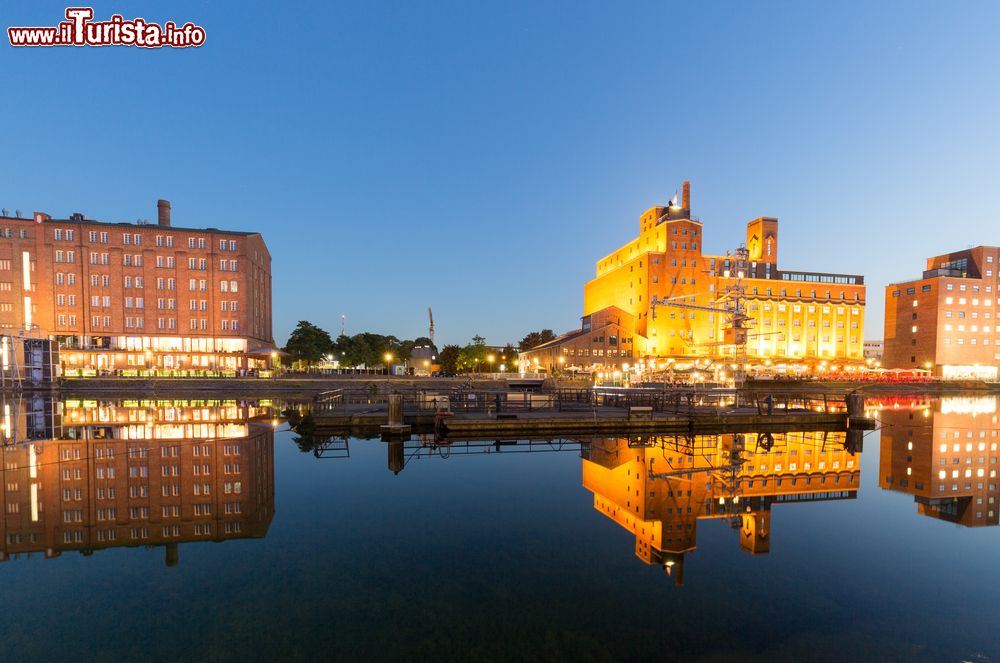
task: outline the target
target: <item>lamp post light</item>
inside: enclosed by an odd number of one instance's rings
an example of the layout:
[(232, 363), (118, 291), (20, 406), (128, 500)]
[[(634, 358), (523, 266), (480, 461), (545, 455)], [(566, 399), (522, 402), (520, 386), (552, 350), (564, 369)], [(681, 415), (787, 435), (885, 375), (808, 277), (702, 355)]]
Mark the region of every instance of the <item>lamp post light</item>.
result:
[(387, 369), (387, 376), (391, 375), (391, 364), (393, 357), (392, 353), (388, 352), (384, 354), (384, 359), (386, 363)]
[(277, 378), (278, 369), (277, 358), (278, 356), (276, 351), (271, 351), (271, 360), (272, 378)]
[(495, 356), (493, 354), (489, 354), (487, 358), (487, 360), (489, 364), (489, 372), (492, 373), (493, 371), (493, 364), (495, 360)]

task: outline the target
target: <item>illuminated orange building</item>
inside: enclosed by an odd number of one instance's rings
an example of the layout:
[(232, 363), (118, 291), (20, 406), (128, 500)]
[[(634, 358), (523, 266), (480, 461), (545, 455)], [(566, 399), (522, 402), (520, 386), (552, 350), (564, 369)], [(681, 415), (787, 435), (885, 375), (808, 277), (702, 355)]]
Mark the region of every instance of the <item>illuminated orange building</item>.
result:
[(31, 219), (0, 216), (0, 334), (26, 334), (58, 340), (65, 375), (82, 375), (109, 372), (197, 375), (268, 367), (274, 349), (271, 314), (271, 259), (260, 233), (172, 227), (169, 202), (162, 200), (158, 204), (158, 223), (102, 223), (74, 213), (69, 219), (56, 219), (37, 211)]
[[(229, 403), (195, 403), (134, 402), (116, 405), (69, 401), (52, 404), (49, 413), (36, 408), (32, 412), (12, 413), (10, 401), (2, 405), (5, 416), (0, 453), (3, 491), (0, 518), (0, 560), (5, 561), (23, 554), (41, 553), (50, 558), (70, 550), (90, 554), (95, 550), (124, 546), (165, 545), (167, 564), (177, 563), (179, 543), (265, 536), (274, 512), (273, 427), (270, 422), (251, 421), (262, 413), (257, 408)], [(37, 437), (46, 433), (59, 435), (54, 440)]]
[[(703, 223), (691, 214), (690, 187), (685, 181), (682, 201), (650, 208), (640, 216), (640, 235), (596, 262), (596, 276), (584, 286), (583, 327), (544, 347), (544, 355), (533, 349), (522, 356), (522, 370), (532, 365), (551, 370), (560, 364), (596, 370), (616, 369), (629, 362), (633, 367), (668, 357), (680, 363), (723, 358), (732, 354), (731, 339), (725, 339), (726, 314), (674, 305), (716, 308), (720, 297), (732, 286), (741, 286), (745, 297), (745, 312), (751, 319), (746, 355), (752, 364), (784, 365), (803, 370), (816, 361), (863, 365), (865, 287), (863, 276), (780, 269), (778, 263), (778, 220), (764, 216), (748, 222), (745, 243), (749, 257), (742, 269), (733, 256), (705, 254)], [(613, 344), (590, 321), (610, 309), (620, 321)], [(654, 300), (671, 304), (652, 306)]]
[[(685, 554), (695, 549), (698, 520), (710, 518), (727, 520), (740, 531), (740, 547), (753, 554), (770, 551), (770, 509), (776, 503), (856, 498), (860, 469), (855, 456), (845, 449), (846, 433), (788, 433), (774, 436), (773, 446), (756, 448), (756, 436), (702, 436), (674, 441), (664, 438), (654, 443), (630, 445), (628, 439), (594, 440), (584, 451), (582, 483), (594, 496), (594, 508), (636, 536), (636, 555), (649, 565), (661, 565), (681, 584)], [(725, 469), (734, 450), (743, 447), (743, 462), (735, 469)]]
[(995, 397), (944, 397), (937, 406), (927, 405), (915, 408), (886, 409), (881, 414), (882, 426), (879, 483), (882, 488), (912, 494), (920, 514), (969, 527), (994, 526), (998, 524), (998, 444), (1000, 433)]
[(929, 258), (921, 279), (885, 286), (884, 364), (887, 368), (924, 369), (947, 378), (997, 379), (1000, 363), (1000, 331), (997, 327), (997, 317), (1000, 313), (1000, 247), (979, 246), (974, 248)]

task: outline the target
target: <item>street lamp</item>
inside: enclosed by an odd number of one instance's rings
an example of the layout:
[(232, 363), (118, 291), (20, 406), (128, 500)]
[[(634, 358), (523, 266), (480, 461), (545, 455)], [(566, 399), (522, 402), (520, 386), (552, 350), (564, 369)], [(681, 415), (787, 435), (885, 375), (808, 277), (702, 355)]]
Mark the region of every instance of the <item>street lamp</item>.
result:
[(495, 359), (495, 357), (493, 354), (489, 354), (487, 358), (488, 363), (489, 361), (490, 369), (490, 373), (492, 373), (492, 366)]
[(393, 357), (392, 353), (388, 352), (383, 355), (387, 366), (387, 375), (390, 375), (391, 363)]

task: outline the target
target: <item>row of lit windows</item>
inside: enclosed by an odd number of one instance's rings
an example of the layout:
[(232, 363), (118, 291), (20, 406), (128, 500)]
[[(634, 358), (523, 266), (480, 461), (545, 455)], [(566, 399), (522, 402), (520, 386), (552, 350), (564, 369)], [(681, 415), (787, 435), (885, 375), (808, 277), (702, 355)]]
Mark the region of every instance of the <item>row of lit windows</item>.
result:
[[(979, 325), (972, 325), (968, 328), (971, 333), (975, 333), (979, 332)], [(981, 331), (984, 333), (990, 333), (992, 328), (990, 325), (984, 325)], [(966, 331), (966, 326), (960, 323), (957, 327), (957, 332), (962, 332)], [(949, 332), (953, 330), (952, 324), (944, 324), (944, 331)], [(917, 332), (917, 327), (913, 325), (911, 329), (913, 332)], [(997, 331), (1000, 331), (999, 327)]]
[(593, 356), (598, 357), (607, 355), (609, 357), (617, 356), (626, 357), (632, 357), (632, 351), (625, 349), (619, 350), (612, 348), (607, 349), (606, 351), (602, 348), (597, 348), (593, 349), (583, 348), (578, 350), (569, 348), (564, 351), (569, 356), (578, 356), (582, 357)]
[[(975, 476), (978, 478), (983, 478), (986, 474), (984, 468), (980, 468), (975, 471)], [(948, 478), (948, 473), (944, 470), (940, 470), (938, 473), (938, 479), (944, 479)], [(973, 469), (966, 469), (963, 474), (964, 478), (971, 478), (973, 475)], [(951, 474), (951, 478), (959, 478), (960, 474), (960, 470), (952, 470)], [(989, 478), (995, 478), (997, 474), (996, 470), (992, 469), (989, 473)]]
[[(965, 339), (960, 337), (954, 340), (956, 345), (965, 345)], [(969, 345), (978, 345), (978, 339), (973, 337), (967, 340)], [(983, 337), (981, 346), (990, 346), (991, 344), (990, 339)], [(952, 337), (944, 337), (944, 345), (952, 345)], [(1000, 346), (1000, 339), (996, 339), (994, 342), (996, 346)]]
[[(993, 306), (993, 299), (982, 299), (982, 306)], [(980, 306), (980, 300), (974, 297), (971, 301), (972, 306)], [(949, 296), (945, 298), (945, 303), (949, 305), (953, 304), (954, 298)], [(958, 300), (959, 305), (965, 305), (967, 301), (965, 297), (960, 297)], [(912, 305), (917, 306), (916, 299)], [(997, 300), (998, 305), (1000, 305), (1000, 300)]]

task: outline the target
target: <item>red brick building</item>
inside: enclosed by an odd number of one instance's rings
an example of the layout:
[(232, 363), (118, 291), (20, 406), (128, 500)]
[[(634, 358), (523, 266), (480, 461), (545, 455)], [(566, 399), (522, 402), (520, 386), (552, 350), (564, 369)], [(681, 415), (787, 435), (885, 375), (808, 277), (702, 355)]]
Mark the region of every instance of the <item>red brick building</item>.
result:
[(260, 233), (178, 227), (172, 226), (170, 203), (161, 199), (158, 204), (158, 222), (114, 223), (94, 221), (76, 213), (62, 220), (37, 211), (31, 219), (0, 216), (0, 333), (37, 335), (58, 340), (67, 374), (102, 372), (155, 372), (163, 374), (210, 374), (268, 367), (274, 346), (271, 313), (271, 258)]
[(974, 248), (929, 258), (921, 279), (886, 286), (885, 301), (884, 364), (887, 368), (924, 369), (946, 378), (975, 378), (996, 379), (1000, 362), (1000, 337), (996, 325), (996, 316), (1000, 306), (998, 290), (1000, 247), (979, 246)]

